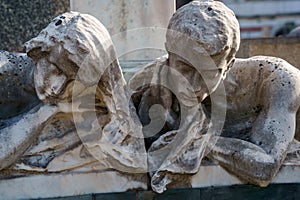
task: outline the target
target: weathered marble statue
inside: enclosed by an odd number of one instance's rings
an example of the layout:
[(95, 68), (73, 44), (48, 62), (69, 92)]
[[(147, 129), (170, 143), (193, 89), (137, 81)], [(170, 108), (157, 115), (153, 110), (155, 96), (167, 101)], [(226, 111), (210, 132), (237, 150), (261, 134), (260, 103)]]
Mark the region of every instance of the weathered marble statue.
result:
[[(0, 119), (3, 124), (0, 128), (0, 161), (1, 177), (8, 177), (23, 174), (95, 171), (112, 169), (129, 174), (150, 172), (152, 190), (160, 193), (170, 186), (186, 182), (198, 171), (202, 160), (205, 156), (220, 163), (223, 167), (250, 183), (266, 186), (277, 173), (287, 154), (300, 148), (299, 143), (294, 139), (295, 129), (295, 117), (300, 101), (300, 71), (279, 58), (265, 57), (255, 57), (247, 59), (236, 59), (235, 55), (239, 47), (240, 39), (239, 26), (233, 12), (220, 2), (211, 0), (193, 1), (181, 8), (174, 14), (169, 23), (166, 39), (167, 55), (146, 66), (133, 76), (126, 87), (110, 36), (104, 26), (92, 16), (71, 12), (58, 16), (35, 38), (26, 43), (27, 55), (33, 59), (35, 66), (31, 63), (27, 68), (14, 75), (18, 65), (8, 58), (9, 53), (0, 52), (1, 60), (0, 75), (0, 83), (9, 83), (9, 77), (23, 77), (25, 82), (20, 78), (14, 84), (25, 84), (20, 94), (24, 95), (24, 102), (8, 116)], [(12, 97), (7, 90), (14, 86), (0, 89), (1, 94), (7, 95), (6, 105), (17, 98), (17, 89)], [(19, 58), (31, 61), (26, 55), (15, 55)], [(3, 79), (1, 74), (8, 77)]]
[[(166, 123), (161, 132), (145, 141), (150, 147), (148, 151), (148, 161), (157, 162), (157, 157), (161, 157), (158, 153), (152, 156), (150, 152), (160, 150), (165, 153), (163, 163), (152, 177), (152, 188), (160, 193), (175, 173), (189, 174), (197, 172), (202, 156), (198, 156), (206, 145), (197, 146), (197, 140), (192, 131), (188, 130), (184, 133), (190, 142), (190, 146), (186, 145), (184, 154), (173, 152), (173, 147), (166, 155), (167, 147), (171, 143), (177, 128), (181, 132), (178, 121), (193, 120), (180, 117), (180, 111), (186, 104), (181, 100), (182, 96), (178, 95), (184, 89), (194, 91), (199, 103), (207, 109), (198, 109), (209, 119), (211, 109), (227, 110), (226, 120), (221, 135), (213, 133), (208, 141), (208, 145), (206, 149), (207, 157), (215, 161), (234, 174), (251, 183), (265, 186), (269, 184), (280, 168), (288, 152), (292, 152), (300, 147), (299, 142), (293, 140), (295, 132), (295, 117), (300, 101), (300, 71), (282, 59), (262, 56), (245, 59), (235, 59), (235, 54), (239, 46), (239, 25), (233, 13), (220, 2), (210, 0), (206, 1), (194, 1), (179, 9), (173, 16), (170, 21), (167, 35), (166, 46), (169, 56), (158, 60), (154, 63), (147, 66), (133, 77), (129, 83), (131, 88), (136, 91), (133, 99), (142, 123), (147, 126), (150, 122), (151, 106), (157, 104), (163, 105), (165, 109)], [(185, 78), (189, 81), (191, 87), (181, 86)], [(227, 99), (227, 103), (216, 97), (224, 95)], [(219, 84), (229, 68), (226, 80)], [(139, 82), (147, 79), (151, 79), (141, 86)], [(174, 76), (172, 69), (177, 71), (180, 76)], [(197, 131), (205, 130), (204, 123)], [(180, 91), (174, 92), (174, 84)], [(221, 91), (225, 85), (226, 94)], [(213, 64), (208, 62), (209, 58), (213, 60)], [(181, 144), (175, 140), (175, 146)], [(214, 99), (206, 97), (210, 94)], [(219, 89), (214, 87), (219, 85)], [(164, 66), (168, 66), (166, 70)]]
[[(219, 2), (209, 1), (196, 2), (196, 1), (181, 8), (174, 14), (169, 23), (166, 39), (166, 48), (168, 52), (168, 57), (164, 57), (149, 65), (135, 75), (129, 82), (129, 87), (135, 91), (133, 95), (133, 101), (143, 124), (148, 126), (151, 116), (149, 118), (147, 113), (151, 113), (151, 106), (158, 104), (162, 105), (166, 111), (162, 116), (166, 116), (166, 122), (163, 127), (162, 131), (155, 135), (153, 131), (146, 140), (146, 144), (149, 148), (148, 153), (148, 160), (150, 171), (153, 167), (152, 182), (152, 189), (161, 193), (172, 180), (177, 178), (175, 174), (192, 174), (197, 172), (206, 149), (206, 147), (211, 135), (221, 134), (216, 131), (211, 133), (211, 126), (207, 112), (202, 107), (201, 102), (209, 95), (214, 92), (223, 79), (226, 72), (231, 65), (239, 46), (239, 25), (232, 11)], [(140, 84), (141, 81), (146, 84)], [(221, 109), (219, 114), (222, 115)]]
[(0, 130), (0, 168), (4, 169), (10, 166), (10, 170), (14, 169), (32, 171), (58, 172), (91, 166), (98, 170), (105, 169), (116, 169), (120, 171), (138, 173), (146, 171), (146, 156), (142, 134), (141, 127), (131, 108), (124, 89), (125, 82), (115, 54), (114, 48), (108, 32), (102, 24), (92, 16), (71, 12), (57, 17), (35, 38), (26, 43), (27, 54), (32, 58), (35, 64), (33, 77), (36, 93), (41, 102), (29, 111), (15, 117), (14, 123), (9, 124)]
[(295, 118), (300, 102), (300, 71), (285, 61), (279, 58), (260, 56), (247, 59), (236, 59), (224, 82), (226, 90), (227, 104), (222, 106), (226, 106), (227, 110), (227, 115), (225, 124), (221, 137), (215, 136), (212, 138), (218, 141), (209, 146), (210, 150), (208, 157), (219, 162), (224, 167), (230, 171), (251, 183), (257, 184), (261, 186), (267, 186), (272, 180), (277, 173), (287, 155), (288, 151), (299, 150), (300, 143), (294, 140), (296, 123)]

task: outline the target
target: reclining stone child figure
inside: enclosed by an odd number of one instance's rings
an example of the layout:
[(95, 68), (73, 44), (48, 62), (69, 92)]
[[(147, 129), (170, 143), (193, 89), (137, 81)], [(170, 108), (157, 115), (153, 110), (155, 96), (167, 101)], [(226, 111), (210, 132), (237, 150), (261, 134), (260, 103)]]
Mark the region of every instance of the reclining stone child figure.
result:
[[(262, 186), (268, 185), (279, 170), (293, 141), (295, 133), (295, 117), (300, 101), (300, 71), (282, 59), (271, 57), (262, 56), (245, 59), (236, 59), (235, 54), (238, 49), (240, 40), (238, 23), (233, 13), (220, 2), (209, 0), (192, 2), (182, 7), (174, 14), (169, 23), (166, 41), (166, 46), (168, 53), (168, 58), (161, 58), (154, 63), (146, 66), (130, 80), (129, 85), (134, 91), (133, 100), (142, 123), (146, 126), (151, 123), (148, 114), (152, 105), (161, 104), (165, 109), (166, 122), (161, 132), (147, 140), (150, 153), (166, 146), (172, 142), (170, 135), (174, 136), (180, 120), (188, 120), (180, 118), (180, 110), (182, 102), (179, 107), (180, 96), (172, 94), (172, 89), (166, 87), (165, 82), (170, 82), (169, 86), (174, 84), (180, 87), (182, 77), (190, 81), (191, 87), (201, 104), (207, 108), (206, 114), (209, 119), (209, 110), (227, 110), (224, 128), (220, 136), (216, 133), (211, 136), (206, 151), (207, 157), (219, 162), (221, 166), (248, 182)], [(159, 192), (168, 182), (167, 175), (173, 173), (192, 173), (196, 170), (183, 168), (175, 172), (166, 168), (158, 170), (165, 170), (157, 182), (160, 188), (152, 188)], [(172, 78), (172, 73), (162, 71), (164, 65), (168, 66), (169, 71), (177, 70), (181, 77)], [(138, 85), (138, 82), (151, 75), (151, 84)], [(178, 164), (176, 159), (180, 156), (170, 153), (167, 158)], [(225, 85), (227, 104), (219, 97), (224, 96), (222, 89)], [(205, 65), (208, 56), (217, 65)], [(221, 79), (227, 74), (226, 79), (219, 84)], [(156, 160), (149, 155), (148, 161)], [(198, 170), (198, 165), (189, 164)], [(192, 65), (199, 62), (199, 66)], [(209, 106), (211, 100), (213, 107)], [(191, 52), (197, 52), (190, 56)], [(186, 132), (186, 138), (190, 133)], [(192, 162), (198, 162), (195, 158)], [(206, 97), (210, 94), (212, 98)]]
[(109, 33), (106, 29), (98, 20), (91, 16), (74, 12), (69, 12), (57, 17), (35, 38), (26, 43), (27, 54), (32, 58), (35, 64), (33, 76), (35, 91), (41, 102), (29, 111), (10, 120), (15, 121), (0, 130), (0, 169), (9, 168), (33, 171), (59, 172), (88, 166), (100, 162), (100, 169), (115, 169), (126, 172), (146, 172), (146, 155), (142, 137), (141, 126), (135, 118), (133, 113), (129, 106), (124, 88), (125, 83)]

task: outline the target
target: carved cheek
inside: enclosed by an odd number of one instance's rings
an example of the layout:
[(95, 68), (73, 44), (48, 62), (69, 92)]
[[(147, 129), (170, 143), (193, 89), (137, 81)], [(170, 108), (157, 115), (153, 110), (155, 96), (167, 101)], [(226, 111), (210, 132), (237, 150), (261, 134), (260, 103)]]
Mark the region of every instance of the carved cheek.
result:
[(221, 74), (217, 71), (219, 70), (212, 69), (214, 70), (207, 70), (202, 74), (203, 76), (204, 82), (207, 88), (207, 92), (211, 93), (216, 89), (220, 82), (222, 78)]
[(67, 80), (66, 76), (54, 65), (50, 63), (45, 59), (44, 58), (38, 61), (34, 71), (34, 76), (35, 88), (38, 96), (40, 100), (44, 100), (51, 96), (57, 96), (62, 90)]
[(55, 75), (53, 77), (53, 75), (49, 77), (49, 86), (52, 97), (53, 95), (58, 96), (65, 86), (67, 79), (67, 77), (63, 74), (57, 74)]

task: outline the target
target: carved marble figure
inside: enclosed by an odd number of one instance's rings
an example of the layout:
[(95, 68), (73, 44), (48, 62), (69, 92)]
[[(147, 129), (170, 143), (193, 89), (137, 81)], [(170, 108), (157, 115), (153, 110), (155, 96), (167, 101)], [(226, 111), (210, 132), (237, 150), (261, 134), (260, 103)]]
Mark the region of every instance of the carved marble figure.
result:
[[(197, 97), (198, 101), (204, 108), (197, 110), (207, 117), (207, 120), (211, 119), (212, 127), (219, 123), (212, 123), (213, 109), (221, 112), (226, 109), (226, 117), (221, 135), (216, 132), (209, 137), (207, 147), (194, 145), (184, 147), (184, 155), (191, 159), (181, 159), (181, 154), (173, 153), (173, 149), (166, 149), (159, 151), (165, 153), (163, 159), (169, 166), (161, 165), (152, 177), (152, 188), (156, 191), (161, 192), (176, 173), (191, 174), (196, 172), (203, 156), (195, 157), (196, 152), (203, 152), (203, 147), (207, 150), (205, 155), (245, 181), (262, 186), (268, 185), (277, 173), (288, 153), (295, 153), (300, 147), (299, 142), (293, 139), (295, 134), (295, 117), (300, 101), (300, 71), (283, 60), (278, 58), (262, 56), (245, 59), (236, 59), (235, 54), (240, 46), (239, 25), (233, 13), (220, 2), (209, 0), (194, 1), (180, 8), (171, 18), (168, 28), (166, 46), (169, 55), (145, 67), (130, 80), (129, 85), (134, 91), (133, 100), (144, 127), (150, 125), (158, 116), (151, 115), (151, 106), (163, 105), (165, 112), (161, 115), (165, 116), (166, 121), (161, 131), (152, 134), (146, 141), (146, 145), (150, 146), (148, 152), (148, 163), (156, 162), (158, 155), (152, 156), (151, 152), (172, 144), (174, 135), (182, 129), (177, 125), (190, 118), (181, 118), (181, 112), (185, 103), (179, 98), (185, 98), (173, 89), (173, 85), (184, 90), (192, 90)], [(196, 141), (189, 130), (183, 134), (191, 141)], [(149, 76), (151, 80), (142, 85), (137, 83), (142, 80)], [(184, 84), (182, 87), (183, 79), (187, 79), (191, 85)], [(175, 78), (171, 70), (175, 70), (179, 73)], [(185, 146), (175, 141), (175, 145)], [(174, 170), (174, 165), (181, 165)], [(205, 130), (204, 126), (197, 130)], [(210, 58), (214, 63), (207, 62)], [(163, 66), (168, 66), (165, 71)], [(205, 132), (199, 132), (200, 136)], [(226, 79), (222, 81), (226, 74)]]
[[(225, 168), (248, 182), (262, 186), (266, 186), (270, 183), (277, 173), (286, 157), (287, 153), (293, 154), (300, 149), (300, 143), (294, 139), (295, 135), (296, 122), (295, 118), (300, 102), (300, 71), (285, 61), (279, 58), (262, 56), (258, 56), (247, 59), (236, 59), (232, 67), (227, 74), (224, 84), (226, 89), (227, 104), (216, 104), (227, 108), (227, 116), (221, 136), (212, 136), (212, 145), (208, 145), (209, 151), (207, 156), (213, 160), (216, 160)], [(214, 144), (213, 140), (217, 141)]]
[(288, 153), (295, 156), (300, 148), (299, 142), (294, 139), (296, 123), (295, 118), (300, 102), (300, 71), (284, 60), (277, 58), (262, 56), (245, 59), (234, 58), (240, 43), (239, 24), (233, 12), (220, 2), (211, 0), (192, 1), (179, 9), (172, 17), (169, 23), (166, 38), (166, 48), (168, 55), (160, 58), (144, 67), (132, 77), (126, 86), (110, 36), (104, 26), (92, 16), (73, 12), (68, 12), (57, 17), (36, 37), (26, 43), (26, 51), (29, 58), (25, 55), (0, 52), (0, 83), (8, 84), (10, 80), (22, 87), (12, 91), (12, 97), (8, 89), (16, 85), (1, 88), (0, 93), (6, 96), (3, 106), (13, 106), (19, 94), (25, 98), (8, 116), (0, 112), (0, 176), (6, 178), (19, 175), (42, 174), (68, 172), (85, 172), (107, 170), (117, 170), (128, 175), (138, 173), (150, 173), (152, 190), (162, 193), (167, 187), (185, 185), (199, 169), (204, 157), (216, 162), (245, 181), (262, 186), (268, 185), (277, 173)]
[(1, 170), (11, 166), (10, 170), (18, 170), (48, 172), (58, 172), (90, 167), (97, 170), (106, 169), (116, 169), (123, 172), (141, 173), (146, 171), (146, 156), (140, 124), (131, 108), (124, 89), (125, 84), (112, 42), (108, 32), (102, 24), (92, 16), (73, 12), (69, 12), (57, 17), (36, 37), (25, 43), (27, 53), (33, 60), (35, 64), (33, 76), (35, 90), (40, 103), (27, 112), (16, 116), (15, 122), (0, 130), (0, 145), (1, 151), (0, 162)]
[[(142, 123), (145, 127), (156, 127), (157, 123), (151, 121), (167, 121), (157, 133), (155, 128), (144, 130), (146, 145), (148, 149), (148, 160), (150, 171), (153, 170), (151, 183), (153, 191), (163, 192), (168, 184), (173, 182), (178, 174), (195, 174), (198, 170), (211, 135), (219, 135), (221, 130), (212, 129), (208, 114), (200, 103), (208, 96), (214, 92), (223, 79), (226, 72), (233, 62), (240, 43), (239, 24), (233, 12), (220, 2), (208, 1), (195, 1), (177, 10), (178, 11), (171, 17), (168, 27), (166, 38), (166, 48), (169, 57), (163, 57), (148, 65), (134, 76), (129, 82), (129, 86), (133, 92), (132, 98)], [(163, 114), (151, 117), (151, 109), (158, 104), (166, 110)], [(220, 121), (227, 110), (218, 112)], [(164, 109), (156, 109), (158, 113)], [(224, 98), (219, 101), (224, 102)]]

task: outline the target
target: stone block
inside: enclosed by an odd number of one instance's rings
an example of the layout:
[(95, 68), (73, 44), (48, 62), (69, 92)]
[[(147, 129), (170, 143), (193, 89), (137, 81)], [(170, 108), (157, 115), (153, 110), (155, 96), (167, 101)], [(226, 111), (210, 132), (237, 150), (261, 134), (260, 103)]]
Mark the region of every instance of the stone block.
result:
[[(201, 188), (214, 186), (216, 187), (225, 186), (238, 185), (247, 184), (247, 183), (242, 181), (234, 175), (231, 174), (221, 167), (222, 166), (216, 165), (213, 165), (209, 166), (201, 166), (197, 174), (194, 175), (191, 180), (191, 186), (194, 188)], [(294, 163), (286, 162), (281, 168), (280, 170), (272, 182), (274, 184), (282, 184), (299, 183), (300, 181), (300, 164), (298, 163)]]
[(299, 69), (300, 67), (300, 58), (298, 55), (297, 57), (300, 47), (300, 37), (290, 38), (283, 37), (279, 37), (277, 38), (265, 38), (249, 39), (245, 39), (241, 40), (241, 43), (240, 48), (237, 54), (238, 59), (239, 58), (246, 58), (258, 55), (271, 56), (282, 58)]
[[(130, 175), (125, 175), (115, 171), (104, 171), (106, 172), (82, 173), (59, 174), (45, 175), (33, 175), (26, 177), (20, 177), (12, 179), (4, 179), (0, 180), (0, 194), (2, 199), (24, 199), (47, 198), (69, 197), (73, 196), (76, 197), (82, 195), (102, 193), (110, 193), (125, 192), (129, 190), (139, 189), (146, 190), (147, 188), (147, 176), (142, 174)], [(79, 198), (88, 198), (84, 196)]]

